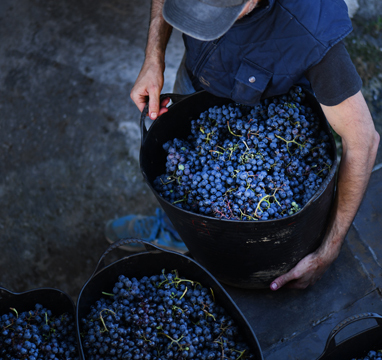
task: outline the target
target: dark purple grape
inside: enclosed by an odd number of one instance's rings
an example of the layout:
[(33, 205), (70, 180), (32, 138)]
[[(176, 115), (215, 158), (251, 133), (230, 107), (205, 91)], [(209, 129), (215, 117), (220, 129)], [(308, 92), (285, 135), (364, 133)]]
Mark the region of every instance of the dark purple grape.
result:
[(162, 146), (167, 153), (166, 173), (154, 179), (154, 187), (161, 196), (178, 207), (195, 212), (224, 219), (243, 220), (261, 220), (276, 219), (292, 215), (301, 210), (314, 195), (331, 169), (335, 155), (331, 147), (328, 134), (321, 130), (319, 118), (304, 101), (305, 94), (300, 87), (295, 87), (288, 94), (263, 101), (259, 105), (252, 107), (232, 103), (221, 107), (215, 106), (201, 113), (198, 119), (191, 121), (191, 134), (184, 140), (175, 138)]

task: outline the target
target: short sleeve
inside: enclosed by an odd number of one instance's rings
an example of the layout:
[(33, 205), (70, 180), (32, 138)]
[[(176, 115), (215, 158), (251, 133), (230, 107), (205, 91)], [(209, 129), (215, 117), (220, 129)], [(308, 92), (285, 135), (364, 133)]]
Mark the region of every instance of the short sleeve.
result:
[(328, 106), (334, 106), (340, 104), (341, 102), (354, 95), (362, 88), (362, 81), (353, 64), (343, 42), (340, 42), (334, 46), (333, 46), (319, 63), (306, 71), (305, 75), (308, 80), (309, 81), (317, 99), (322, 104)]

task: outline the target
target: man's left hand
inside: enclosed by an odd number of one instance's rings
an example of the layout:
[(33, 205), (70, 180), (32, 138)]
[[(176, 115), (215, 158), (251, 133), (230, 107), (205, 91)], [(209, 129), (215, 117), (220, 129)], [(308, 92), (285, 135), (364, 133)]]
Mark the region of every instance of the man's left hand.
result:
[(332, 262), (332, 260), (322, 255), (318, 249), (317, 251), (308, 255), (298, 262), (298, 264), (288, 272), (275, 279), (270, 285), (270, 289), (274, 291), (279, 289), (283, 287), (299, 289), (304, 289), (318, 281), (329, 267)]

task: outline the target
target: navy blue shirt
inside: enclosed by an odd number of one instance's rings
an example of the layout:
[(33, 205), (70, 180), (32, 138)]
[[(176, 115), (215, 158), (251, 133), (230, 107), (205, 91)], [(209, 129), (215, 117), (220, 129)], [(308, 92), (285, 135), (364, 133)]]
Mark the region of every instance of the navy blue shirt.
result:
[[(286, 93), (292, 85), (301, 85), (314, 91), (323, 104), (330, 105), (341, 102), (342, 98), (355, 91), (354, 85), (343, 84), (349, 75), (338, 77), (337, 70), (330, 66), (335, 58), (331, 54), (340, 52), (343, 63), (348, 64), (341, 40), (351, 32), (352, 28), (345, 3), (341, 0), (269, 0), (247, 16), (237, 21), (231, 29), (219, 39), (207, 42), (198, 40), (184, 35), (186, 50), (186, 66), (196, 89), (202, 88), (218, 96), (230, 98), (239, 103), (250, 105), (254, 105), (264, 98)], [(334, 96), (325, 92), (325, 82), (330, 78), (347, 88)]]

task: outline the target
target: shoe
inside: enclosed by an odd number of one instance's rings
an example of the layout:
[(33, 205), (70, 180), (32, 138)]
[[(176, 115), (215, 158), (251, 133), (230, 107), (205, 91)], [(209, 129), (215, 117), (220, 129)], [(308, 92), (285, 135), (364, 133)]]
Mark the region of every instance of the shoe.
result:
[[(106, 238), (109, 243), (113, 243), (121, 239), (130, 238), (145, 240), (162, 248), (179, 252), (184, 253), (188, 251), (186, 246), (173, 226), (170, 220), (167, 216), (161, 209), (157, 208), (155, 216), (129, 215), (115, 220), (111, 220), (106, 224), (105, 231)], [(132, 243), (119, 247), (122, 249), (129, 251), (136, 252), (145, 251), (144, 245), (139, 243)]]

